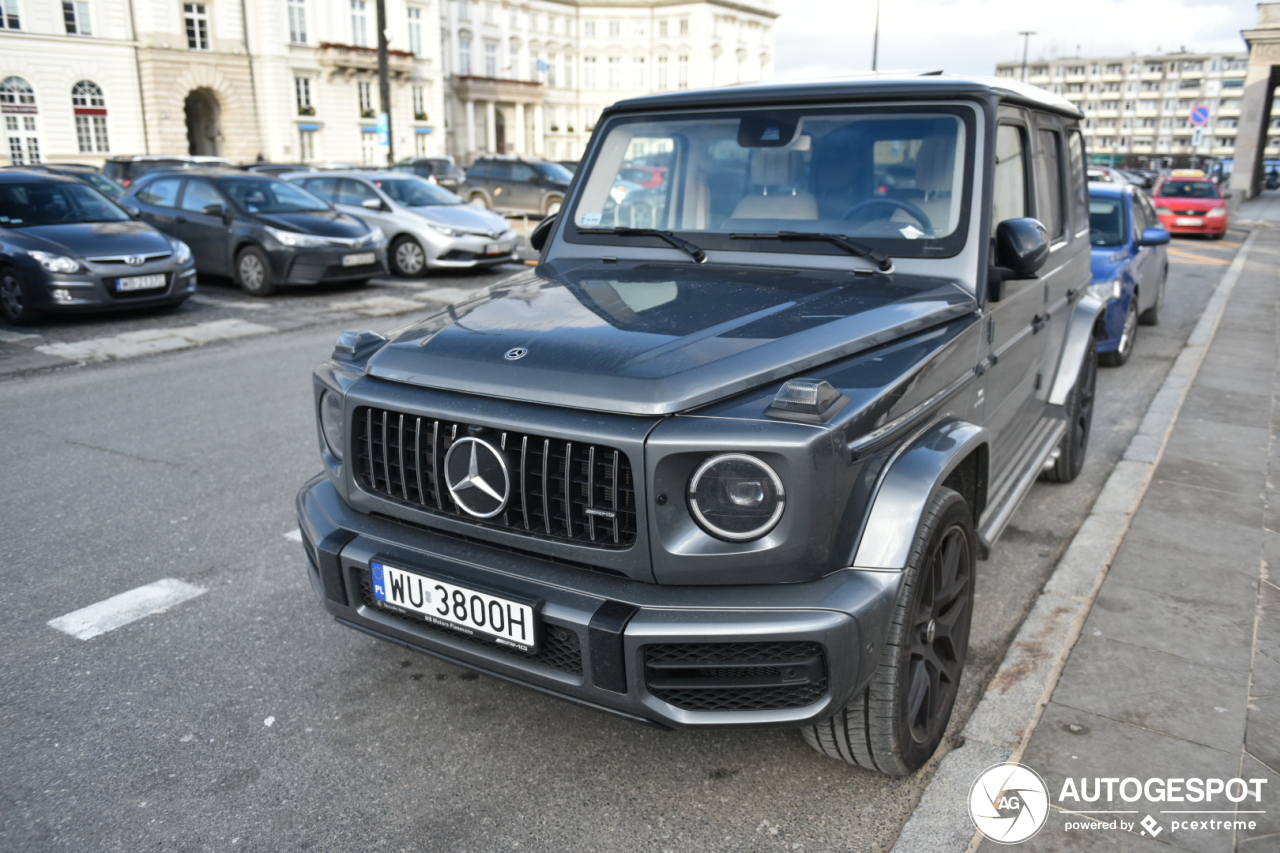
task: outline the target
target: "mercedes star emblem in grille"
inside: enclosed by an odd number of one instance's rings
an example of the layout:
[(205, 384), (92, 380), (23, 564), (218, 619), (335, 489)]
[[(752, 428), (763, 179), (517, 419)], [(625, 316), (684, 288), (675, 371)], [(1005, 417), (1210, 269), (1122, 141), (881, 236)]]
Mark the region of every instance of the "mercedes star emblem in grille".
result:
[(458, 440), (451, 446), (445, 458), (445, 481), (450, 494), (462, 510), (477, 518), (491, 518), (501, 513), (506, 506), (510, 495), (510, 478), (507, 460), (501, 451), (483, 439), (466, 437)]
[(516, 347), (507, 351), (504, 356), (506, 360), (514, 361), (524, 357), (528, 352), (527, 348), (521, 347)]
[(145, 258), (140, 256), (130, 256), (125, 258), (125, 263), (131, 266), (140, 266), (145, 262)]

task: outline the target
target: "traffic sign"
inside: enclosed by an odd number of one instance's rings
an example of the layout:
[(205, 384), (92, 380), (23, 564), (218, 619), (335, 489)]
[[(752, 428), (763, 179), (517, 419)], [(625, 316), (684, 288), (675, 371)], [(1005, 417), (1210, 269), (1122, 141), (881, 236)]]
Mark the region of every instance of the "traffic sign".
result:
[(1191, 124), (1197, 126), (1203, 126), (1207, 124), (1210, 118), (1210, 108), (1206, 105), (1202, 104), (1193, 108), (1189, 117)]
[(389, 115), (385, 112), (380, 112), (377, 116), (376, 127), (379, 145), (385, 147), (390, 144), (389, 131)]

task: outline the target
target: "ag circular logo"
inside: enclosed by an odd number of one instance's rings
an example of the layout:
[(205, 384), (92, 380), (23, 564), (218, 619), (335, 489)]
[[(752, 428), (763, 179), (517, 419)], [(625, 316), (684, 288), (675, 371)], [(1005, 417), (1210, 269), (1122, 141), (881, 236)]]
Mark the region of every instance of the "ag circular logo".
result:
[(528, 349), (523, 347), (517, 347), (511, 349), (506, 352), (504, 357), (506, 360), (513, 361), (523, 358), (528, 353)]
[(1004, 844), (1016, 844), (1031, 838), (1044, 826), (1049, 812), (1049, 798), (1047, 786), (1037, 772), (1019, 764), (1010, 763), (993, 766), (978, 776), (971, 789), (968, 803), (970, 814), (977, 828), (990, 840)]
[(491, 518), (499, 514), (506, 507), (510, 492), (510, 473), (506, 457), (488, 441), (473, 437), (464, 437), (455, 442), (446, 454), (444, 464), (446, 485), (451, 496), (463, 511), (477, 518)]

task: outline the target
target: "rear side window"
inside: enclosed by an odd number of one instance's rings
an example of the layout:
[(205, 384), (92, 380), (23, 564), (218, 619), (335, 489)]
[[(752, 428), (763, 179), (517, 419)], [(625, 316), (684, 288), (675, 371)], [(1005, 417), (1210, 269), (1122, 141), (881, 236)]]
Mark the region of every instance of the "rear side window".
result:
[(152, 182), (138, 191), (137, 197), (140, 202), (162, 207), (176, 207), (177, 203), (178, 192), (181, 182), (179, 178), (163, 178)]
[(307, 180), (303, 182), (303, 186), (309, 191), (318, 196), (332, 203), (338, 202), (338, 180), (334, 178), (317, 178)]
[(520, 182), (528, 182), (533, 180), (535, 176), (533, 168), (525, 164), (516, 163), (511, 165), (511, 179)]
[(183, 193), (181, 206), (183, 210), (201, 212), (210, 205), (224, 205), (222, 197), (214, 187), (203, 181), (189, 180)]
[(482, 161), (474, 164), (466, 170), (468, 179), (481, 179), (490, 177), (492, 171), (490, 163)]
[(341, 179), (339, 183), (339, 196), (337, 201), (342, 204), (358, 206), (368, 199), (379, 200), (377, 195), (373, 190), (363, 183), (352, 179)]
[(1024, 134), (1020, 127), (1006, 124), (998, 127), (996, 145), (996, 157), (994, 177), (992, 226), (994, 235), (996, 225), (1006, 220), (1025, 217), (1028, 213), (1026, 186), (1026, 163)]
[(1063, 181), (1061, 147), (1061, 136), (1056, 130), (1039, 130), (1038, 135), (1038, 148), (1036, 156), (1036, 179), (1037, 215), (1051, 237), (1057, 238), (1064, 234), (1063, 219)]
[(1085, 155), (1082, 134), (1078, 131), (1074, 131), (1069, 135), (1068, 154), (1068, 161), (1071, 191), (1070, 195), (1071, 219), (1077, 231), (1081, 228), (1086, 219), (1087, 184), (1085, 173)]

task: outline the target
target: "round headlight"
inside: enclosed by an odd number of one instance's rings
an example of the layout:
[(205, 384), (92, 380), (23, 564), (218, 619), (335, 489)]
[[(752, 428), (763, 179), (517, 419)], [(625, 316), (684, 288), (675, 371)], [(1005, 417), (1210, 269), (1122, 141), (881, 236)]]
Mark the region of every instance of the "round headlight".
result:
[(320, 424), (323, 437), (330, 452), (340, 461), (343, 457), (343, 409), (341, 397), (330, 391), (326, 390), (321, 393), (320, 406)]
[(702, 463), (691, 478), (688, 488), (688, 499), (691, 512), (698, 524), (713, 536), (730, 541), (747, 541), (761, 538), (775, 527), (782, 515), (785, 501), (783, 484), (773, 469), (759, 459), (745, 454), (729, 453), (713, 457)]

